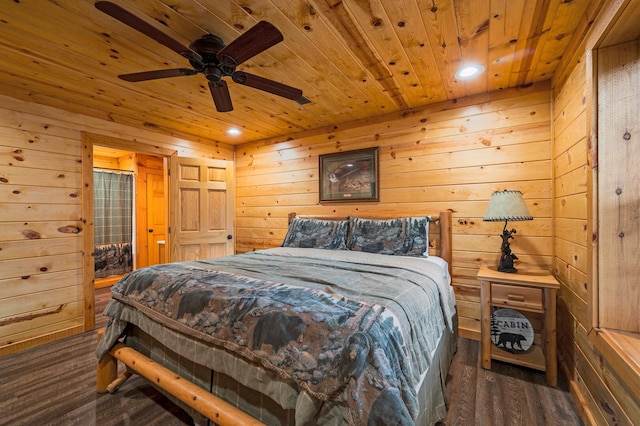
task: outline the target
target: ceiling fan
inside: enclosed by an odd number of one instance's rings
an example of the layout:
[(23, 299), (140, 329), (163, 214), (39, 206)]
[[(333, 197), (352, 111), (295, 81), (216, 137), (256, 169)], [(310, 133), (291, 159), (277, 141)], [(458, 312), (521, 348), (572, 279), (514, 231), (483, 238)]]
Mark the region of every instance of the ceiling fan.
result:
[(226, 112), (234, 110), (227, 84), (223, 77), (230, 77), (234, 82), (293, 100), (302, 105), (311, 102), (303, 94), (302, 90), (253, 74), (237, 70), (237, 66), (283, 40), (283, 36), (277, 28), (268, 22), (261, 21), (227, 45), (217, 36), (208, 34), (194, 41), (187, 47), (178, 42), (145, 21), (118, 5), (108, 1), (99, 1), (94, 4), (96, 8), (178, 53), (188, 60), (192, 68), (180, 68), (140, 72), (120, 75), (118, 77), (126, 81), (135, 82), (174, 77), (194, 75), (200, 73), (205, 75), (217, 112)]

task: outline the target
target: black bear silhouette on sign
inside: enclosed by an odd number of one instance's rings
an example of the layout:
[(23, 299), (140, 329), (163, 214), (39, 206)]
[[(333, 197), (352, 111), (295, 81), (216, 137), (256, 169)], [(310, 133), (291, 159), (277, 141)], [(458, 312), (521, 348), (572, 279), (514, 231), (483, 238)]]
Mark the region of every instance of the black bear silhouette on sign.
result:
[(509, 343), (511, 347), (511, 350), (516, 350), (516, 344), (522, 352), (524, 350), (522, 346), (521, 342), (526, 340), (526, 337), (520, 334), (504, 332), (499, 334), (499, 339), (497, 345), (499, 347), (503, 347), (508, 350), (507, 343)]

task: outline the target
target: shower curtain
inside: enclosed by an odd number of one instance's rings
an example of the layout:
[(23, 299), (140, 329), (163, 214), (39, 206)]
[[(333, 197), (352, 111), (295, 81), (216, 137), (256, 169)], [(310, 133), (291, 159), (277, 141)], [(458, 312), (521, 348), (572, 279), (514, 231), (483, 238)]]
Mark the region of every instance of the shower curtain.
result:
[(132, 237), (133, 223), (133, 174), (117, 173), (94, 170), (94, 225), (95, 233), (94, 240), (95, 246), (94, 251), (95, 277), (99, 278), (127, 273), (133, 269)]

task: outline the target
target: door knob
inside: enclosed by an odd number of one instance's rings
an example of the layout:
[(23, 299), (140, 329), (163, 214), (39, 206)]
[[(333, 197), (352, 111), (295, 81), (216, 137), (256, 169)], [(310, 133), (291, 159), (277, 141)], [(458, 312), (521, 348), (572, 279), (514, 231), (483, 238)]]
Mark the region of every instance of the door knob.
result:
[(227, 239), (230, 240), (234, 237), (230, 234), (228, 236), (227, 234)]
[(150, 233), (154, 232), (154, 230), (152, 229), (148, 229), (149, 234)]

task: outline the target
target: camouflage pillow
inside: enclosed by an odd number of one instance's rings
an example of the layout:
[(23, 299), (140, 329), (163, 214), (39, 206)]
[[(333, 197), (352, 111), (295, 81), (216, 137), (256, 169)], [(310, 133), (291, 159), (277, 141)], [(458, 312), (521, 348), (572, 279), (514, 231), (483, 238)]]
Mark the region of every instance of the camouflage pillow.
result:
[(289, 224), (288, 231), (281, 246), (286, 247), (315, 248), (338, 250), (342, 250), (346, 249), (346, 240), (348, 225), (348, 221), (330, 220), (322, 220), (310, 218), (301, 218), (295, 217)]
[(392, 255), (411, 256), (422, 256), (428, 249), (427, 229), (427, 217), (412, 217), (384, 220), (350, 217), (350, 233), (347, 243), (348, 250)]

